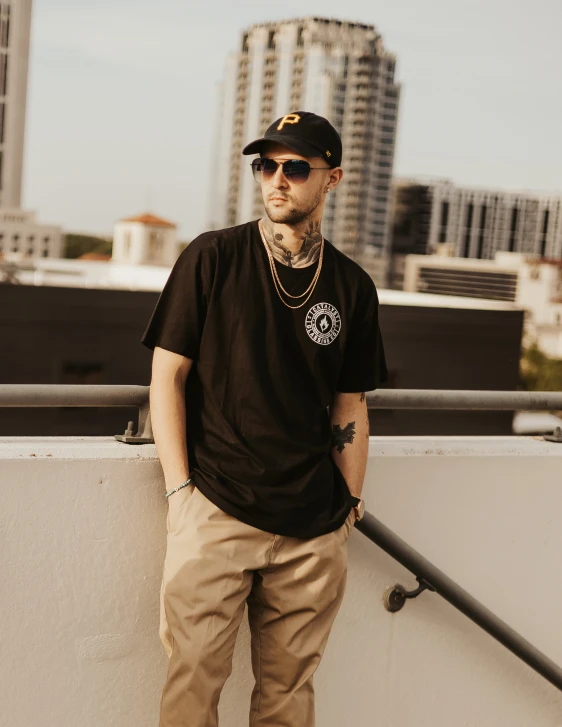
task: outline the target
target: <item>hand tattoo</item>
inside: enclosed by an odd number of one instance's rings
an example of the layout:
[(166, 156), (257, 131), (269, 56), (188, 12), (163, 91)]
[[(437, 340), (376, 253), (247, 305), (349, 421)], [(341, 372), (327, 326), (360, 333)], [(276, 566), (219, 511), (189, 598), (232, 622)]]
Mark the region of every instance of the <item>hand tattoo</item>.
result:
[(355, 423), (354, 421), (347, 424), (343, 431), (338, 424), (332, 426), (332, 446), (337, 448), (338, 452), (342, 452), (346, 444), (352, 444), (355, 434)]

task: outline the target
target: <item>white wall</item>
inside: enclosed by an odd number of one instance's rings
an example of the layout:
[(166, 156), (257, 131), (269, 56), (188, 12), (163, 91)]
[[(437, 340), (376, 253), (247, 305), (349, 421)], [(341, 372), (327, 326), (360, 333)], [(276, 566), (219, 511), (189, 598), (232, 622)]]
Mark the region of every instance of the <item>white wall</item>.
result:
[[(159, 586), (165, 543), (165, 509), (163, 476), (153, 445), (129, 446), (108, 438), (0, 438), (0, 699), (2, 719), (10, 727), (155, 727), (160, 695), (167, 662), (157, 636)], [(558, 663), (562, 664), (560, 629), (561, 576), (562, 445), (525, 437), (390, 437), (372, 438), (365, 492), (367, 509)], [(416, 588), (415, 578), (355, 530), (349, 540), (349, 574), (346, 595), (316, 677), (317, 727), (561, 727), (562, 695), (435, 594), (425, 593), (394, 616), (382, 608), (384, 590), (397, 582)], [(251, 687), (248, 628), (244, 620), (236, 648), (234, 670), (220, 699), (221, 727), (246, 725)]]
[[(172, 266), (179, 255), (176, 229), (167, 227), (123, 220), (116, 223), (114, 230), (114, 236), (112, 256), (112, 260), (116, 262), (137, 265), (143, 264)], [(156, 254), (151, 256), (151, 247), (150, 243), (151, 235), (157, 235), (155, 246)]]
[(63, 255), (62, 234), (62, 229), (55, 225), (43, 225), (36, 223), (33, 219), (17, 222), (14, 214), (14, 221), (0, 219), (0, 253), (7, 258), (15, 253), (19, 257), (24, 256), (34, 258), (59, 258)]

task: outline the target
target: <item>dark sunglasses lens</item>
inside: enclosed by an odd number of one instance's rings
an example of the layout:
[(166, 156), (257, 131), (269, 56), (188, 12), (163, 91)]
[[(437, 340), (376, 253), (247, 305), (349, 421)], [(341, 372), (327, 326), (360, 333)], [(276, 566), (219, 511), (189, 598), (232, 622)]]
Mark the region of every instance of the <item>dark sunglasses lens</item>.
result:
[(306, 182), (309, 176), (310, 170), (311, 168), (308, 162), (301, 160), (290, 160), (283, 163), (283, 171), (286, 177), (292, 182), (298, 184)]
[(274, 175), (278, 167), (278, 163), (271, 159), (263, 158), (259, 161), (261, 161), (261, 169), (264, 181), (270, 180)]
[[(283, 163), (283, 173), (287, 179), (296, 184), (301, 184), (307, 181), (311, 168), (308, 162), (301, 160), (288, 160)], [(279, 163), (274, 160), (266, 158), (257, 158), (251, 164), (254, 178), (259, 181), (263, 180), (268, 181), (272, 179), (277, 170)]]
[(261, 179), (261, 160), (259, 159), (254, 159), (251, 163), (252, 172), (255, 180), (260, 181)]

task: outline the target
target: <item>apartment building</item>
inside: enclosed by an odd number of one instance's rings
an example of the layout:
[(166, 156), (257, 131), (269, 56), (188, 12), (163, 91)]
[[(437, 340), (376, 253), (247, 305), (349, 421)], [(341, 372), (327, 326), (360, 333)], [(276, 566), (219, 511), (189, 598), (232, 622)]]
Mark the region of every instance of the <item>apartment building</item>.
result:
[(497, 252), (524, 253), (550, 259), (562, 259), (562, 196), (471, 187), (461, 187), (448, 180), (397, 180), (394, 185), (391, 288), (403, 288), (404, 260), (406, 254), (424, 255), (436, 252), (439, 245), (446, 244), (454, 257), (493, 260)]
[(253, 180), (248, 157), (241, 156), (245, 143), (261, 136), (274, 120), (292, 111), (307, 110), (327, 117), (342, 136), (344, 178), (336, 191), (327, 198), (323, 234), (340, 249), (365, 267), (378, 285), (385, 285), (390, 243), (390, 194), (399, 105), (400, 87), (395, 81), (395, 56), (386, 50), (381, 36), (374, 26), (317, 17), (254, 25), (243, 32), (238, 52), (229, 55), (224, 81), (221, 87), (213, 188), (210, 197), (209, 226), (215, 229), (238, 224), (259, 217), (263, 212), (260, 188)]

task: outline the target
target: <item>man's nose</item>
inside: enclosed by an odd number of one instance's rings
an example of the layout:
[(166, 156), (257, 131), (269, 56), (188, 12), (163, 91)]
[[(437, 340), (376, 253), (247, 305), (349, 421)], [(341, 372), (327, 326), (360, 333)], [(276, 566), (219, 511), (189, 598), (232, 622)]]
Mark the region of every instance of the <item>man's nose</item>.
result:
[(289, 183), (286, 177), (283, 172), (283, 168), (282, 164), (279, 164), (270, 182), (271, 185), (278, 189), (285, 189), (289, 187)]

